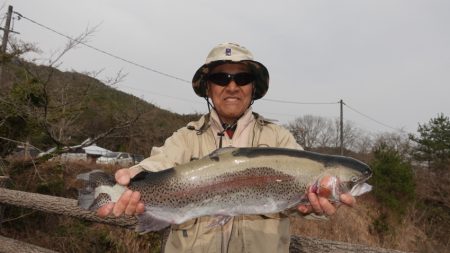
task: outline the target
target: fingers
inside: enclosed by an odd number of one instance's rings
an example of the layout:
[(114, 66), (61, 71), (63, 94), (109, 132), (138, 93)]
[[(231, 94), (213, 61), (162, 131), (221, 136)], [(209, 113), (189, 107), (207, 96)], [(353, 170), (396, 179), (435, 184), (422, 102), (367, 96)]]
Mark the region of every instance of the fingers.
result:
[(313, 209), (312, 208), (310, 205), (299, 205), (298, 208), (299, 212), (301, 212), (303, 214), (307, 214), (311, 213)]
[(119, 169), (115, 174), (115, 178), (118, 183), (122, 185), (128, 185), (130, 181), (131, 177), (132, 176), (130, 170), (125, 168), (123, 169)]
[(337, 208), (332, 204), (330, 202), (328, 199), (321, 197), (319, 197), (319, 201), (321, 209), (322, 209), (323, 213), (324, 214), (328, 216), (332, 215), (336, 212)]
[(340, 197), (340, 201), (344, 204), (348, 205), (349, 206), (354, 206), (356, 204), (356, 200), (351, 194), (347, 193), (343, 194), (341, 194)]
[(306, 214), (313, 213), (313, 212), (318, 215), (332, 215), (336, 212), (337, 208), (336, 206), (329, 202), (329, 200), (325, 198), (321, 197), (317, 197), (317, 195), (313, 193), (309, 193), (308, 196), (310, 203), (310, 205), (302, 205), (298, 206), (298, 209), (301, 213)]
[(114, 205), (114, 203), (109, 203), (105, 205), (104, 205), (97, 210), (97, 214), (98, 216), (103, 218), (107, 216), (112, 212)]
[(124, 192), (115, 204), (113, 210), (112, 209), (112, 214), (117, 217), (123, 214), (125, 211), (127, 207), (131, 197), (133, 193), (131, 190), (128, 190)]
[(137, 206), (136, 209), (136, 214), (139, 214), (144, 213), (145, 209), (144, 203), (141, 201), (140, 201)]
[(104, 218), (112, 213), (116, 217), (123, 215), (121, 214), (131, 215), (143, 213), (145, 209), (144, 203), (140, 200), (141, 194), (138, 192), (134, 192), (130, 190), (126, 190), (128, 191), (124, 192), (117, 202), (118, 203), (109, 203), (101, 207), (97, 211), (97, 215)]
[(130, 199), (127, 206), (126, 205), (125, 214), (128, 215), (133, 215), (136, 213), (137, 207), (140, 201), (140, 198), (141, 196), (139, 192), (133, 192), (130, 197)]
[(317, 194), (310, 192), (307, 195), (312, 208), (312, 211), (317, 214), (320, 215), (324, 213), (324, 212), (319, 201)]
[[(116, 203), (110, 203), (105, 205), (101, 207), (97, 210), (97, 215), (101, 217), (105, 217), (111, 214), (117, 217), (123, 215), (121, 214), (132, 215), (142, 213), (145, 211), (145, 207), (142, 201), (140, 201), (141, 195), (139, 192), (134, 192), (130, 190), (126, 190), (119, 198)], [(126, 168), (120, 169), (115, 173), (115, 178), (118, 184), (124, 185), (128, 185), (132, 177), (139, 172), (134, 172)]]
[(123, 214), (129, 215), (133, 215), (139, 213), (143, 213), (144, 211), (144, 204), (140, 201), (141, 195), (139, 192), (134, 192), (130, 190), (126, 190), (115, 204), (112, 210), (112, 214), (117, 217)]

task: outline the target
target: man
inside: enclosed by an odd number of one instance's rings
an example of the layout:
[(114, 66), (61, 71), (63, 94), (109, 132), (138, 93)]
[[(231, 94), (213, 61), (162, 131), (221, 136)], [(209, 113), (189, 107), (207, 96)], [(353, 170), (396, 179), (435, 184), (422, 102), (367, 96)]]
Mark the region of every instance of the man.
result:
[[(198, 96), (205, 98), (210, 112), (197, 120), (180, 129), (167, 139), (162, 147), (154, 147), (149, 158), (130, 168), (118, 170), (115, 175), (118, 183), (127, 185), (132, 177), (143, 170), (158, 171), (202, 157), (219, 148), (231, 146), (236, 147), (277, 147), (301, 149), (290, 132), (284, 128), (265, 120), (257, 114), (252, 112), (251, 105), (267, 93), (269, 82), (269, 73), (263, 64), (253, 60), (252, 54), (245, 48), (233, 43), (224, 43), (214, 47), (207, 57), (206, 62), (195, 72), (192, 83), (194, 90)], [(202, 217), (177, 225), (173, 225), (165, 248), (165, 252), (288, 252), (290, 240), (289, 219), (281, 214), (271, 214), (269, 215), (248, 215), (235, 217), (223, 226), (209, 227), (212, 217)], [(108, 204), (97, 211), (101, 217), (112, 213), (116, 216), (140, 213), (144, 212), (144, 204), (140, 200), (140, 194), (129, 190), (123, 194), (116, 204)], [(337, 210), (326, 198), (319, 198), (313, 193), (308, 193), (311, 206), (299, 206), (298, 210), (304, 214), (312, 213), (330, 215)], [(343, 194), (340, 199), (344, 204), (352, 205), (355, 201), (351, 195)]]

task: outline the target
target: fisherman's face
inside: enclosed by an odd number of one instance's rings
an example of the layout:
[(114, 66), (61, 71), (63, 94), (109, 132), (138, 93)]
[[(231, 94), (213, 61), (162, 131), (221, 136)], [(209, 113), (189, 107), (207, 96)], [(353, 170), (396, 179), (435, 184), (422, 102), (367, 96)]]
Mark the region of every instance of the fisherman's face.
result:
[[(239, 86), (233, 78), (228, 84), (222, 85), (216, 84), (212, 78), (208, 82), (208, 96), (212, 101), (219, 116), (224, 123), (232, 124), (245, 112), (250, 105), (252, 99), (253, 87), (253, 81), (243, 84), (242, 85), (242, 80), (238, 80)], [(211, 71), (210, 76), (217, 73), (224, 73), (233, 75), (239, 73), (251, 73), (246, 65), (237, 63), (237, 64), (226, 63), (216, 67)]]

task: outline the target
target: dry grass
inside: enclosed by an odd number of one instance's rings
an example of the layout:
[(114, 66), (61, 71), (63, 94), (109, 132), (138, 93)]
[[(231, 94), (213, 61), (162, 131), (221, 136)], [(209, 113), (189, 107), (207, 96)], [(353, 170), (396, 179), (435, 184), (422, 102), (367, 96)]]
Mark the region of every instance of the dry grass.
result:
[(309, 220), (301, 218), (292, 219), (292, 233), (298, 235), (324, 239), (354, 243), (375, 246), (379, 246), (380, 241), (377, 236), (372, 235), (370, 227), (374, 217), (379, 215), (373, 207), (372, 201), (366, 195), (358, 199), (358, 203), (355, 207), (351, 208), (344, 206), (340, 207), (337, 213), (330, 217), (328, 221), (317, 220)]

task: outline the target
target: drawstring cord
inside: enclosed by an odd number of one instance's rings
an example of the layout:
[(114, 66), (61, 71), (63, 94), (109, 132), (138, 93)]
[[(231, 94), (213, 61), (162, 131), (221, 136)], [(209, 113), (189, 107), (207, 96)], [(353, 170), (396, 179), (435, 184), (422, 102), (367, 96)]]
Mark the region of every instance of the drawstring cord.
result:
[(220, 137), (219, 142), (219, 149), (222, 148), (222, 141), (224, 134), (225, 130), (216, 134)]
[[(234, 131), (236, 129), (237, 123), (237, 122), (234, 123), (230, 125), (225, 123), (222, 124), (222, 127), (225, 129), (221, 131), (216, 134), (220, 137), (219, 142), (219, 148), (222, 148), (222, 140), (225, 134), (228, 130)], [(230, 133), (229, 136), (231, 136)]]

